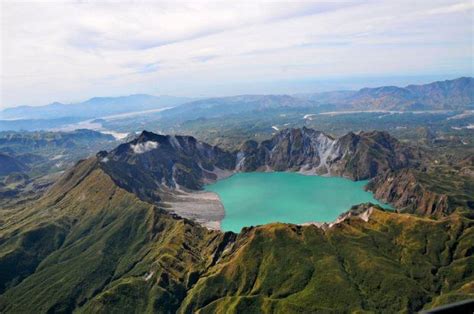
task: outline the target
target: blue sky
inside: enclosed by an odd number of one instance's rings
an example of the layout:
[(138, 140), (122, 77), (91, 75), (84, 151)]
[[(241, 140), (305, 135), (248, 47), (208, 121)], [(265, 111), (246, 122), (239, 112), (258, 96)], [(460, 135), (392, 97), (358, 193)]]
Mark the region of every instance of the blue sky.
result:
[(102, 1), (95, 3), (84, 1), (20, 1), (4, 0), (1, 5), (1, 108), (23, 105), (40, 105), (55, 101), (74, 102), (97, 96), (113, 96), (137, 93), (163, 94), (182, 96), (217, 96), (248, 93), (285, 93), (317, 91), (391, 84), (403, 85), (474, 74), (473, 1), (395, 1), (389, 0), (331, 1)]

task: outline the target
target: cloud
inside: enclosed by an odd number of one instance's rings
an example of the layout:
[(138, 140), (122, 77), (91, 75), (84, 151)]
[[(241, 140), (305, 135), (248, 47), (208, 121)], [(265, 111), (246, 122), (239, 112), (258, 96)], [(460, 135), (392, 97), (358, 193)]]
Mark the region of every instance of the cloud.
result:
[(429, 14), (433, 15), (440, 14), (445, 14), (461, 12), (468, 11), (472, 10), (474, 7), (474, 3), (472, 2), (460, 2), (454, 4), (435, 8), (427, 11), (426, 13)]
[(142, 154), (150, 151), (154, 149), (158, 148), (158, 143), (153, 141), (147, 141), (143, 143), (131, 144), (130, 145), (131, 148), (135, 154)]
[(219, 57), (215, 55), (203, 55), (201, 56), (197, 56), (192, 58), (193, 61), (204, 63), (217, 58)]
[(160, 63), (158, 62), (154, 62), (156, 63), (149, 63), (144, 65), (140, 65), (135, 73), (152, 73), (158, 71)]
[[(138, 93), (195, 95), (220, 95), (224, 91), (235, 94), (241, 90), (231, 87), (243, 83), (262, 82), (269, 79), (283, 81), (359, 76), (372, 76), (450, 74), (472, 74), (473, 8), (471, 1), (407, 1), (372, 0), (368, 1), (211, 1), (150, 1), (134, 2), (124, 1), (84, 2), (78, 1), (34, 2), (2, 1), (1, 107), (25, 104), (42, 104), (56, 100), (65, 102), (82, 100), (94, 96), (105, 96)], [(281, 86), (276, 86), (272, 92), (278, 93)]]

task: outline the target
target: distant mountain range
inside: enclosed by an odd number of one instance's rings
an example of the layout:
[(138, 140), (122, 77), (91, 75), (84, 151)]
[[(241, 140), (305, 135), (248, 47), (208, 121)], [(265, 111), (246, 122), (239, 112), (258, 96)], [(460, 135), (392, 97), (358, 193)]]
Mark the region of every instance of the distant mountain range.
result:
[(288, 95), (240, 95), (234, 96), (204, 99), (186, 103), (166, 111), (163, 115), (170, 118), (177, 118), (181, 120), (186, 120), (200, 118), (214, 118), (231, 114), (238, 114), (251, 111), (285, 107), (289, 108), (302, 107), (314, 107), (315, 103), (309, 100), (296, 98)]
[(357, 91), (342, 91), (307, 94), (300, 94), (294, 95), (295, 97), (315, 102), (319, 104), (333, 104), (339, 108), (358, 110), (400, 110), (404, 111), (419, 110), (461, 110), (470, 108), (474, 108), (474, 78), (470, 77), (462, 77), (454, 80), (439, 81), (423, 85), (409, 85), (405, 87), (387, 86), (372, 88), (364, 88)]
[(161, 114), (169, 121), (174, 120), (182, 121), (200, 118), (216, 118), (225, 116), (272, 109), (309, 108), (322, 112), (333, 111), (385, 110), (408, 111), (449, 110), (459, 110), (474, 109), (474, 78), (465, 77), (449, 81), (436, 82), (424, 85), (411, 85), (404, 87), (387, 86), (374, 88), (364, 88), (358, 91), (339, 91), (307, 94), (285, 95), (244, 95), (205, 99), (189, 102), (165, 111)]
[(173, 107), (158, 114), (168, 123), (173, 123), (202, 118), (215, 118), (258, 111), (278, 109), (282, 110), (294, 108), (308, 108), (319, 112), (338, 111), (380, 110), (393, 111), (463, 110), (474, 109), (474, 77), (463, 77), (454, 80), (440, 81), (422, 85), (410, 85), (405, 87), (387, 86), (372, 88), (364, 88), (358, 91), (338, 91), (318, 93), (287, 95), (243, 95), (195, 100), (189, 98), (166, 96), (154, 96), (141, 94), (119, 97), (96, 97), (80, 103), (72, 104), (53, 103), (45, 106), (34, 107), (30, 106), (23, 106), (6, 109), (0, 112), (0, 130), (34, 130), (56, 128), (83, 120), (121, 114), (144, 112)]
[(43, 106), (21, 106), (12, 108), (8, 108), (0, 112), (0, 119), (54, 119), (68, 117), (95, 118), (112, 115), (140, 111), (150, 110), (176, 106), (192, 100), (192, 99), (183, 97), (163, 96), (155, 96), (143, 94), (137, 94), (133, 95), (116, 97), (95, 97), (83, 102), (71, 104), (65, 104), (56, 102)]

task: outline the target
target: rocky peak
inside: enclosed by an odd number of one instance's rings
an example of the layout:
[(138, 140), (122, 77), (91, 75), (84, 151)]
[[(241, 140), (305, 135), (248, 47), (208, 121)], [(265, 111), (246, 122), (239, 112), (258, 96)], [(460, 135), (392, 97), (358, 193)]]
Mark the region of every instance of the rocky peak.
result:
[(143, 143), (149, 141), (153, 141), (161, 144), (167, 142), (169, 136), (162, 135), (151, 132), (145, 130), (132, 142), (139, 143)]
[(237, 170), (242, 171), (268, 170), (281, 171), (289, 170), (322, 175), (335, 175), (348, 177), (357, 180), (371, 178), (388, 169), (396, 169), (407, 166), (411, 152), (388, 133), (375, 131), (356, 134), (351, 132), (337, 139), (322, 132), (306, 128), (290, 129), (282, 130), (271, 139), (258, 144), (254, 142), (247, 142), (238, 153), (238, 159)]
[(161, 135), (150, 132), (144, 131), (135, 140), (120, 145), (106, 155), (101, 154), (100, 166), (122, 187), (133, 192), (145, 200), (154, 202), (162, 200), (171, 190), (180, 189), (189, 189), (193, 190), (200, 189), (205, 182), (216, 180), (220, 170), (233, 170), (235, 166), (235, 156), (216, 147), (198, 141), (193, 137), (189, 136)]

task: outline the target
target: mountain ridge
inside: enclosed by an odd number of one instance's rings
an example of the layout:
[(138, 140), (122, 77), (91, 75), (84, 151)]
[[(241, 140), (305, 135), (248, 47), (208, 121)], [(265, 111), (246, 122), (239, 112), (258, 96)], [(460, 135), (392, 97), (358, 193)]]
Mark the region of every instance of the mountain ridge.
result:
[(474, 77), (462, 77), (454, 80), (439, 81), (421, 85), (409, 85), (405, 87), (389, 86), (370, 88), (363, 88), (357, 91), (338, 91), (309, 94), (279, 95), (242, 95), (213, 98), (208, 98), (186, 103), (163, 112), (163, 117), (170, 119), (176, 119), (180, 121), (191, 120), (199, 118), (214, 118), (229, 115), (240, 114), (245, 112), (258, 111), (279, 108), (311, 108), (323, 111), (366, 110), (402, 111), (435, 110), (465, 110), (474, 108)]
[(319, 108), (325, 111), (342, 110), (397, 110), (406, 111), (429, 110), (465, 110), (474, 108), (474, 77), (461, 77), (453, 80), (438, 81), (425, 84), (415, 85), (411, 84), (404, 87), (390, 86), (384, 86), (372, 88), (363, 88), (357, 91), (333, 91), (317, 93), (286, 95), (241, 95), (209, 98), (194, 100), (184, 97), (162, 96), (153, 96), (145, 94), (139, 94), (115, 97), (94, 97), (86, 101), (68, 105), (57, 102), (44, 106), (22, 106), (3, 109), (0, 113), (3, 119), (46, 119), (71, 117), (82, 118), (97, 118), (102, 116), (170, 107), (176, 107), (167, 111), (165, 116), (183, 120), (189, 119), (218, 117), (224, 115), (274, 108), (285, 108), (304, 107)]
[(474, 105), (474, 77), (461, 77), (453, 80), (438, 81), (426, 84), (413, 85), (413, 84), (404, 87), (392, 86), (385, 86), (370, 88), (363, 88), (357, 91), (342, 91), (308, 94), (300, 94), (295, 96), (314, 101), (321, 104), (328, 103), (340, 106), (344, 109), (361, 110), (400, 110), (404, 111), (423, 110), (455, 110), (472, 109)]
[(167, 96), (154, 96), (146, 94), (133, 94), (133, 95), (113, 97), (94, 97), (82, 102), (67, 104), (56, 102), (42, 106), (23, 106), (8, 108), (0, 111), (1, 119), (55, 119), (68, 117), (85, 118), (98, 118), (103, 116), (155, 109), (175, 106), (181, 104), (190, 100), (191, 98)]
[[(413, 154), (386, 132), (361, 132), (357, 134), (351, 132), (339, 138), (335, 139), (322, 132), (304, 127), (300, 129), (288, 129), (280, 131), (272, 139), (259, 144), (250, 141), (244, 144), (244, 152), (240, 157), (240, 169), (247, 171), (259, 170), (263, 167), (278, 171), (293, 170), (308, 174), (331, 175), (343, 176), (356, 180), (368, 179), (374, 177), (379, 173), (388, 170), (393, 170), (408, 166)], [(382, 157), (380, 159), (376, 157), (379, 153)], [(246, 158), (251, 159), (248, 163)]]

